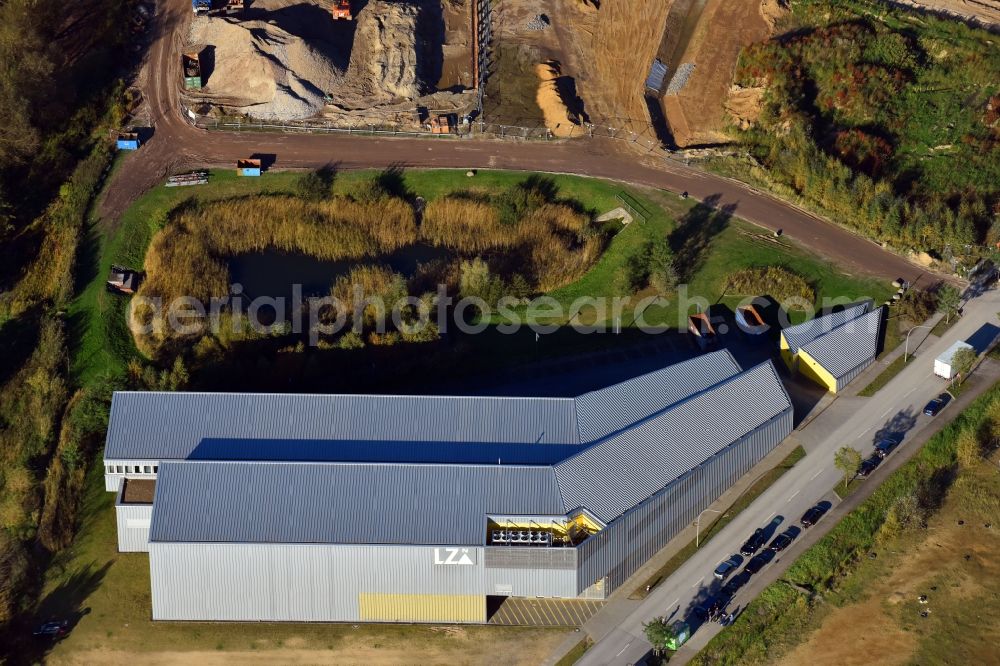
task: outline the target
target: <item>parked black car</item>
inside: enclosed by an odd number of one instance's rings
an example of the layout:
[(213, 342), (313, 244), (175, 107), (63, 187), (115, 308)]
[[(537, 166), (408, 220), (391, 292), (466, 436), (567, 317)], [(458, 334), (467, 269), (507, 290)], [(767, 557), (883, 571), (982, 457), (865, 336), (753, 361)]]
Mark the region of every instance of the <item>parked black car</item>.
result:
[(806, 528), (815, 525), (826, 512), (829, 508), (828, 503), (819, 503), (807, 511), (802, 517), (800, 523)]
[(895, 436), (888, 436), (878, 442), (875, 447), (875, 454), (882, 458), (886, 458), (900, 443), (901, 439)]
[(862, 462), (859, 466), (857, 473), (859, 477), (866, 478), (882, 463), (882, 457), (877, 454), (874, 454)]
[(744, 586), (748, 583), (752, 575), (744, 570), (731, 578), (721, 589), (721, 593), (731, 598), (733, 596)]
[(717, 619), (725, 606), (724, 600), (719, 595), (713, 595), (706, 599), (693, 610), (694, 614), (700, 621), (711, 621)]
[(752, 555), (756, 552), (766, 543), (767, 537), (764, 529), (758, 528), (750, 538), (741, 546), (740, 551), (742, 555), (748, 556)]
[(774, 538), (769, 545), (768, 549), (776, 553), (782, 551), (792, 544), (794, 537), (791, 533), (790, 535), (791, 530), (786, 530)]
[(69, 622), (65, 620), (60, 621), (49, 621), (37, 627), (33, 632), (33, 636), (44, 638), (60, 638), (66, 635), (69, 629)]
[(931, 417), (935, 416), (951, 401), (951, 395), (947, 393), (943, 393), (936, 398), (930, 401), (926, 406), (924, 410), (924, 414)]
[(765, 550), (752, 558), (747, 564), (744, 569), (745, 572), (751, 575), (755, 575), (765, 567), (769, 563), (773, 560), (776, 555), (774, 551), (770, 550)]

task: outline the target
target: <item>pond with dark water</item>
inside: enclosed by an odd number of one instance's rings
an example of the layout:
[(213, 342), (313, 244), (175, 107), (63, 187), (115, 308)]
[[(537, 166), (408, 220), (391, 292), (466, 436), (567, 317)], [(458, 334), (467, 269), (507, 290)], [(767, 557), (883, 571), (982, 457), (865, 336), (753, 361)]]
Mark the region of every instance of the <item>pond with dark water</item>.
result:
[(353, 266), (364, 264), (375, 264), (384, 265), (406, 277), (411, 276), (420, 264), (450, 256), (442, 249), (427, 245), (419, 244), (404, 248), (388, 256), (361, 260), (323, 260), (299, 253), (287, 253), (277, 250), (267, 250), (257, 253), (239, 255), (230, 259), (228, 263), (231, 283), (242, 285), (244, 294), (251, 298), (266, 297), (285, 298), (288, 303), (292, 299), (294, 285), (301, 285), (302, 297), (328, 295), (335, 279), (348, 273)]

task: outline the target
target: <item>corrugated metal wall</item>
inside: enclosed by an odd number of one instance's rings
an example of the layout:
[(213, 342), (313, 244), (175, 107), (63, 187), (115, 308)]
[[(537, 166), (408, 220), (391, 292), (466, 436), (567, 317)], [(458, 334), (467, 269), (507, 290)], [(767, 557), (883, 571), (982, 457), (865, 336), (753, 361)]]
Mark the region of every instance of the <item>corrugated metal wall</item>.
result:
[[(150, 560), (153, 618), (160, 620), (290, 621), (362, 621), (360, 594), (432, 595), (462, 597), (492, 595), (572, 597), (576, 595), (577, 571), (485, 568), (483, 548), (471, 548), (472, 565), (434, 564), (446, 558), (445, 550), (432, 547), (251, 544), (189, 544), (153, 542), (150, 546)], [(438, 607), (455, 609), (454, 603), (441, 601)], [(408, 621), (427, 621), (415, 616)]]
[(582, 591), (603, 577), (608, 577), (607, 593), (614, 590), (716, 499), (738, 479), (791, 433), (793, 420), (792, 409), (789, 409), (751, 432), (701, 466), (690, 472), (622, 516), (601, 532), (587, 540), (578, 548), (579, 568), (578, 590)]
[(837, 390), (838, 392), (842, 390), (870, 366), (875, 360), (875, 356), (873, 356), (866, 361), (837, 380)]
[(148, 543), (152, 510), (152, 504), (116, 504), (115, 508), (116, 512), (118, 545), (118, 552), (145, 552), (149, 551)]

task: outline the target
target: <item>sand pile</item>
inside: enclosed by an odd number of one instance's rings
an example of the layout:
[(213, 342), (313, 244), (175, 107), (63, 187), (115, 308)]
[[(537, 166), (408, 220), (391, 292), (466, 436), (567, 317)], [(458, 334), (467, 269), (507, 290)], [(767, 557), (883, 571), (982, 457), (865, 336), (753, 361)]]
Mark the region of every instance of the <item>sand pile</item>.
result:
[(360, 94), (372, 101), (386, 101), (402, 98), (413, 99), (428, 91), (428, 87), (422, 79), (424, 45), (420, 37), (420, 6), (416, 4), (371, 0), (357, 16), (357, 24), (348, 72), (347, 87), (337, 98)]
[(203, 71), (207, 70), (207, 83), (203, 92), (256, 118), (267, 120), (298, 119), (312, 117), (323, 110), (325, 93), (336, 86), (343, 75), (324, 54), (299, 37), (289, 33), (274, 24), (261, 21), (242, 21), (226, 18), (199, 18), (192, 22), (190, 43), (207, 46), (202, 51)]
[[(188, 48), (201, 50), (206, 84), (197, 96), (200, 100), (262, 120), (297, 120), (334, 114), (367, 114), (381, 108), (411, 103), (435, 92), (435, 48), (439, 48), (443, 34), (438, 34), (434, 14), (424, 0), (369, 0), (350, 23), (333, 21), (324, 0), (256, 0), (242, 18), (198, 17), (192, 23)], [(434, 108), (446, 109), (454, 105), (447, 100), (435, 100)], [(379, 118), (376, 112), (373, 122), (391, 119), (389, 115)], [(413, 117), (414, 108), (403, 115)]]
[(559, 86), (559, 81), (561, 74), (560, 64), (554, 60), (536, 65), (536, 73), (540, 80), (536, 97), (536, 101), (543, 113), (545, 123), (554, 136), (561, 137), (569, 137), (575, 129), (579, 129), (579, 119), (570, 112)]

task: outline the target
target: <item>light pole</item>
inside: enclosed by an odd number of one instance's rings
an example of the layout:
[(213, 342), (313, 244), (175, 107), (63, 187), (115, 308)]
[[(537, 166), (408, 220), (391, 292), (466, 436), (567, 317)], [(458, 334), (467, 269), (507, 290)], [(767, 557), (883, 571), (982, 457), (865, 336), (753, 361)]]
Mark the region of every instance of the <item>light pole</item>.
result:
[(911, 328), (908, 332), (906, 338), (906, 342), (904, 350), (904, 367), (906, 363), (908, 355), (908, 340), (911, 333), (916, 330), (923, 328), (931, 329), (934, 327), (930, 325), (921, 325)]
[(723, 512), (719, 510), (705, 509), (698, 516), (696, 520), (696, 549), (700, 547), (700, 519), (702, 515), (706, 512), (712, 512), (721, 514)]

